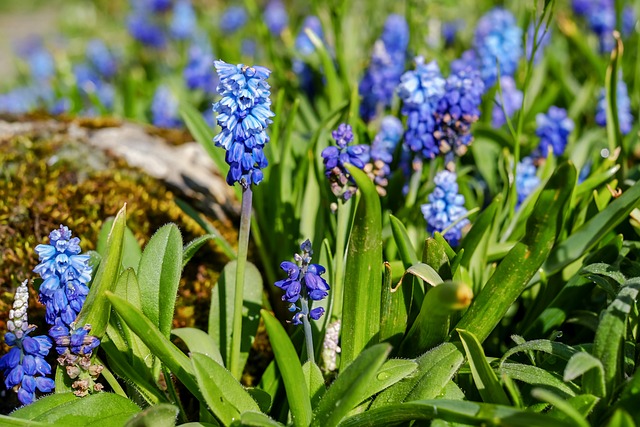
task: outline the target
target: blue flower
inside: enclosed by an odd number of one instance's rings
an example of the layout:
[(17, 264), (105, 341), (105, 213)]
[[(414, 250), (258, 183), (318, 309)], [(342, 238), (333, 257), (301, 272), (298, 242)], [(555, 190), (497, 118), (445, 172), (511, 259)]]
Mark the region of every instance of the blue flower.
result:
[(263, 15), (264, 20), (270, 32), (274, 35), (278, 35), (288, 26), (288, 15), (284, 4), (279, 0), (271, 0), (265, 8)]
[(130, 34), (134, 39), (146, 46), (152, 48), (161, 49), (165, 47), (167, 42), (167, 37), (165, 29), (161, 23), (147, 10), (142, 8), (135, 8), (131, 14), (127, 17), (127, 27)]
[(481, 99), (484, 89), (484, 85), (478, 71), (471, 69), (466, 69), (450, 75), (446, 81), (445, 92), (438, 102), (435, 112), (436, 123), (433, 135), (438, 144), (440, 153), (446, 154), (452, 152), (459, 156), (464, 154), (472, 140), (472, 136), (470, 131), (471, 125), (479, 119)]
[(189, 50), (189, 57), (188, 62), (183, 72), (183, 76), (186, 84), (189, 89), (194, 90), (198, 89), (203, 91), (207, 94), (211, 94), (215, 93), (217, 82), (217, 78), (211, 65), (214, 63), (213, 55), (197, 45), (193, 45)]
[[(631, 106), (626, 84), (622, 79), (620, 75), (617, 81), (616, 96), (617, 111), (620, 131), (624, 136), (630, 132), (633, 125), (633, 116), (631, 112)], [(595, 120), (598, 125), (604, 127), (606, 126), (606, 109), (607, 105), (605, 89), (601, 89), (598, 100)]]
[(239, 6), (233, 6), (226, 9), (222, 15), (220, 19), (220, 29), (228, 35), (233, 33), (239, 30), (246, 24), (248, 16), (246, 11), (243, 7)]
[(500, 94), (496, 92), (493, 109), (492, 110), (492, 125), (497, 128), (502, 126), (506, 123), (505, 110), (508, 117), (512, 117), (514, 113), (520, 109), (522, 104), (523, 94), (519, 89), (517, 89), (515, 80), (509, 76), (500, 77), (500, 85), (502, 93), (502, 98), (504, 102), (504, 112), (501, 101)]
[(516, 176), (517, 206), (520, 206), (525, 199), (539, 186), (541, 182), (540, 178), (536, 175), (537, 169), (532, 157), (524, 157), (518, 164), (516, 170)]
[(495, 8), (490, 11), (479, 20), (475, 31), (473, 45), (481, 64), (480, 69), (482, 79), (487, 87), (493, 86), (497, 78), (499, 65), (501, 76), (512, 76), (516, 71), (522, 52), (522, 29), (517, 26), (515, 18), (510, 12), (500, 8)]
[(67, 353), (80, 356), (91, 356), (93, 350), (100, 345), (100, 340), (96, 337), (89, 335), (91, 327), (87, 325), (79, 329), (72, 327), (71, 328), (61, 322), (57, 321), (49, 330), (49, 335), (54, 341), (56, 345), (56, 350), (59, 355)]
[(231, 166), (227, 176), (227, 182), (230, 186), (239, 181), (244, 186), (261, 183), (263, 176), (262, 169), (266, 167), (268, 163), (263, 151), (265, 145), (269, 140), (266, 129), (274, 115), (271, 110), (270, 87), (266, 80), (271, 72), (267, 68), (259, 66), (231, 65), (221, 61), (215, 61), (215, 67), (220, 80), (216, 90), (223, 98), (213, 105), (213, 110), (218, 113), (217, 120), (222, 130), (214, 139), (216, 146), (223, 147), (226, 151), (225, 161)]
[[(330, 289), (329, 285), (322, 276), (326, 271), (324, 267), (320, 265), (311, 263), (313, 253), (310, 242), (307, 238), (300, 246), (302, 254), (295, 254), (294, 257), (296, 263), (285, 261), (281, 263), (281, 269), (287, 273), (287, 278), (276, 282), (275, 286), (286, 291), (281, 300), (291, 303), (290, 311), (294, 312), (301, 311), (293, 315), (293, 324), (302, 324), (302, 316), (308, 316), (317, 321), (324, 312), (323, 308), (319, 307), (309, 311), (309, 302), (314, 301), (319, 301), (327, 297)], [(299, 307), (296, 303), (300, 303)]]
[[(537, 38), (537, 48), (533, 60), (534, 64), (538, 64), (542, 56), (546, 47), (550, 43), (551, 37), (551, 29), (545, 26), (544, 22), (538, 30)], [(527, 31), (526, 48), (526, 58), (528, 61), (531, 57), (533, 50), (534, 44), (533, 42), (535, 34), (535, 24), (532, 22), (528, 27)]]
[(536, 135), (540, 137), (540, 141), (536, 155), (543, 157), (547, 156), (551, 147), (555, 156), (561, 156), (564, 152), (568, 141), (568, 137), (574, 127), (573, 121), (568, 117), (565, 109), (554, 106), (551, 106), (547, 114), (539, 113), (536, 117), (536, 125), (537, 123)]
[(325, 175), (329, 180), (333, 194), (342, 198), (346, 201), (354, 194), (357, 189), (349, 173), (345, 167), (345, 163), (351, 164), (358, 168), (363, 169), (370, 159), (369, 152), (369, 146), (363, 144), (350, 146), (349, 145), (354, 138), (351, 126), (343, 123), (331, 134), (338, 146), (330, 146), (324, 149), (321, 154), (325, 168)]
[(458, 19), (442, 23), (442, 38), (443, 36), (445, 46), (451, 46), (455, 41), (456, 37), (460, 30), (464, 28), (467, 25), (463, 19)]
[(306, 33), (306, 30), (309, 30), (315, 34), (320, 40), (324, 40), (324, 36), (321, 23), (318, 17), (312, 15), (306, 17), (295, 41), (295, 47), (298, 52), (304, 56), (308, 56), (315, 52), (315, 47)]
[(103, 78), (108, 80), (114, 77), (117, 71), (118, 64), (114, 55), (105, 44), (102, 40), (94, 39), (87, 44), (86, 51), (86, 56), (88, 61)]
[(197, 17), (190, 0), (178, 0), (173, 9), (173, 13), (171, 22), (169, 28), (172, 35), (175, 39), (181, 40), (190, 38), (194, 36), (197, 28)]
[(44, 45), (42, 39), (34, 36), (28, 38), (17, 46), (17, 54), (26, 61), (29, 66), (30, 73), (35, 82), (42, 83), (51, 79), (55, 74), (55, 65), (54, 58)]
[(39, 100), (37, 88), (33, 86), (23, 86), (15, 88), (8, 92), (0, 95), (0, 112), (12, 114), (23, 114), (37, 109), (40, 103)]
[(371, 62), (359, 86), (359, 92), (363, 98), (360, 108), (360, 112), (363, 119), (368, 121), (375, 117), (379, 109), (387, 108), (391, 103), (395, 88), (400, 81), (400, 77), (405, 69), (406, 52), (409, 38), (409, 28), (404, 18), (399, 15), (392, 14), (386, 20), (382, 37), (375, 43)]
[(40, 275), (44, 281), (40, 288), (40, 300), (46, 307), (45, 321), (52, 325), (57, 319), (61, 319), (64, 324), (70, 324), (74, 321), (81, 309), (88, 293), (87, 283), (91, 280), (92, 268), (88, 265), (89, 255), (80, 254), (80, 239), (72, 236), (71, 231), (65, 226), (61, 225), (59, 229), (52, 231), (49, 236), (50, 245), (38, 244), (35, 249), (39, 256), (40, 262), (33, 271)]
[(55, 385), (54, 381), (46, 376), (51, 374), (51, 367), (45, 359), (48, 354), (52, 344), (49, 338), (45, 335), (33, 337), (29, 336), (35, 327), (30, 327), (28, 323), (27, 311), (28, 307), (28, 294), (27, 281), (24, 281), (16, 291), (13, 306), (9, 313), (7, 324), (8, 331), (5, 335), (5, 343), (12, 347), (9, 352), (0, 358), (0, 369), (4, 374), (6, 388), (16, 391), (21, 404), (31, 404), (35, 399), (36, 390), (45, 393), (53, 391)]
[[(109, 110), (113, 108), (115, 93), (114, 86), (110, 83), (104, 81), (87, 63), (82, 63), (74, 66), (73, 70), (78, 87), (84, 97), (86, 102), (92, 105), (95, 99), (106, 109)], [(90, 99), (92, 95), (94, 99)]]
[[(599, 48), (601, 53), (605, 53), (611, 51), (615, 45), (615, 41), (612, 34), (615, 29), (616, 24), (615, 7), (613, 0), (574, 0), (572, 4), (574, 11), (577, 15), (582, 16), (586, 19), (590, 28), (597, 36), (599, 40)], [(630, 14), (627, 8), (624, 15), (628, 14), (633, 16), (632, 9)]]
[[(442, 233), (446, 228), (452, 227), (442, 235), (452, 246), (457, 246), (462, 237), (463, 229), (470, 224), (469, 219), (459, 219), (466, 215), (467, 211), (464, 206), (465, 198), (460, 194), (458, 194), (458, 187), (455, 173), (445, 170), (436, 174), (434, 181), (436, 186), (432, 193), (428, 196), (429, 203), (422, 205), (421, 209), (427, 224), (427, 229), (429, 233), (437, 232)], [(453, 227), (450, 226), (458, 221)]]
[(377, 192), (382, 196), (386, 195), (386, 187), (388, 183), (388, 178), (391, 173), (390, 166), (393, 160), (393, 155), (404, 131), (401, 121), (397, 118), (393, 116), (386, 116), (382, 119), (379, 132), (373, 140), (370, 151), (371, 163), (365, 166), (365, 170), (376, 185)]
[(416, 57), (416, 69), (405, 72), (401, 77), (401, 82), (397, 89), (399, 97), (403, 100), (402, 114), (407, 116), (407, 128), (404, 138), (405, 145), (413, 153), (424, 159), (433, 159), (440, 153), (438, 144), (433, 135), (436, 126), (434, 114), (440, 100), (445, 93), (446, 80), (441, 75), (439, 67), (435, 61), (425, 64), (423, 57)]
[(182, 121), (179, 114), (178, 107), (179, 107), (178, 100), (167, 86), (162, 85), (157, 88), (153, 98), (151, 108), (152, 118), (152, 122), (155, 126), (167, 128), (178, 128), (182, 126)]

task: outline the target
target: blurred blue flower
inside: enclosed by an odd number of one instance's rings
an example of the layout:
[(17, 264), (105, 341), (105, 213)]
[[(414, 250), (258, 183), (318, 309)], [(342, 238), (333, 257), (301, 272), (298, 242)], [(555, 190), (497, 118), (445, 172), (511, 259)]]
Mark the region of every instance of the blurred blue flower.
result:
[(227, 35), (231, 34), (241, 29), (246, 23), (248, 18), (246, 10), (241, 6), (231, 6), (225, 10), (220, 19), (220, 29)]
[(380, 129), (372, 143), (370, 151), (371, 163), (365, 166), (365, 170), (372, 178), (376, 186), (378, 193), (382, 196), (386, 195), (386, 187), (388, 183), (388, 178), (391, 173), (390, 166), (393, 160), (393, 155), (404, 131), (401, 121), (397, 118), (393, 116), (385, 116), (381, 121)]
[(116, 58), (102, 40), (98, 39), (93, 39), (87, 44), (86, 51), (86, 56), (88, 61), (100, 75), (103, 78), (108, 80), (114, 77), (117, 71), (118, 64)]
[(322, 25), (318, 17), (312, 15), (306, 17), (296, 38), (295, 45), (297, 51), (304, 56), (311, 55), (315, 51), (315, 47), (307, 35), (305, 30), (309, 30), (315, 34), (320, 40), (324, 40), (324, 34), (322, 29)]
[(127, 27), (130, 34), (134, 39), (148, 47), (159, 49), (165, 48), (167, 41), (167, 36), (165, 30), (161, 24), (154, 19), (147, 11), (140, 9), (136, 9), (128, 16), (127, 23)]
[(466, 24), (463, 19), (454, 19), (456, 20), (442, 23), (442, 38), (443, 36), (445, 46), (451, 46), (455, 41), (455, 39), (459, 31), (464, 28)]
[(5, 336), (5, 343), (12, 347), (5, 355), (0, 358), (0, 369), (4, 374), (6, 388), (16, 390), (19, 401), (25, 405), (32, 403), (35, 399), (36, 390), (45, 393), (52, 392), (55, 386), (54, 380), (45, 376), (51, 374), (51, 367), (45, 358), (48, 354), (52, 344), (49, 338), (43, 335), (34, 337), (29, 336), (35, 327), (29, 327), (27, 314), (29, 293), (26, 280), (16, 290), (12, 308), (9, 312), (9, 319), (7, 323), (7, 332)]
[(458, 186), (455, 173), (445, 170), (436, 174), (434, 181), (436, 186), (432, 193), (428, 196), (429, 203), (422, 205), (421, 210), (427, 223), (427, 232), (432, 233), (437, 232), (441, 233), (448, 228), (454, 223), (459, 220), (455, 225), (442, 235), (452, 246), (457, 246), (462, 237), (463, 229), (470, 224), (469, 220), (465, 218), (460, 220), (468, 212), (464, 206), (465, 198), (460, 194), (458, 194)]
[[(83, 95), (88, 99), (92, 94), (106, 110), (111, 110), (113, 107), (115, 95), (115, 90), (112, 84), (103, 80), (87, 63), (82, 63), (74, 66), (73, 70), (76, 80), (77, 85)], [(87, 101), (94, 102), (94, 100), (90, 99)]]
[(433, 135), (438, 145), (440, 153), (447, 155), (449, 153), (462, 156), (473, 139), (470, 131), (471, 125), (479, 119), (481, 98), (485, 88), (479, 72), (473, 69), (467, 69), (452, 74), (446, 79), (445, 92), (438, 102), (436, 109), (434, 113), (436, 121)]
[(205, 51), (203, 47), (196, 45), (192, 45), (189, 50), (189, 57), (188, 62), (183, 72), (183, 76), (186, 84), (189, 89), (194, 90), (198, 89), (203, 91), (207, 94), (214, 94), (216, 89), (217, 81), (217, 77), (213, 71), (214, 58), (212, 53)]
[(504, 111), (503, 110), (499, 92), (496, 92), (492, 112), (492, 126), (496, 128), (503, 126), (506, 122), (506, 118), (504, 113), (506, 111), (508, 117), (511, 118), (515, 112), (519, 110), (522, 104), (523, 94), (519, 89), (517, 89), (515, 80), (509, 76), (500, 77), (500, 84), (502, 92), (504, 104)]
[(515, 19), (511, 12), (501, 8), (494, 8), (482, 17), (477, 24), (475, 31), (473, 45), (481, 64), (480, 68), (481, 76), (487, 88), (492, 86), (497, 78), (499, 65), (501, 76), (512, 76), (515, 72), (522, 54), (522, 29), (518, 27)]
[(161, 13), (166, 12), (170, 10), (172, 6), (172, 0), (136, 0), (140, 3), (143, 3), (143, 7), (144, 7), (155, 13)]
[(227, 176), (227, 183), (232, 186), (238, 181), (244, 186), (261, 183), (263, 176), (262, 169), (266, 167), (268, 163), (263, 151), (265, 144), (270, 140), (265, 131), (275, 113), (271, 112), (270, 87), (267, 81), (271, 71), (264, 67), (258, 66), (233, 65), (220, 61), (215, 61), (215, 67), (220, 79), (217, 89), (222, 99), (213, 105), (213, 110), (218, 113), (217, 120), (222, 130), (214, 139), (216, 146), (223, 147), (226, 151), (225, 161), (231, 166)]
[[(622, 79), (620, 75), (617, 81), (616, 100), (617, 110), (620, 132), (624, 135), (628, 134), (631, 130), (633, 125), (633, 116), (631, 112), (631, 105), (626, 84)], [(605, 127), (607, 122), (606, 113), (607, 102), (605, 89), (603, 88), (600, 92), (597, 105), (595, 120), (599, 126)]]
[[(616, 27), (615, 0), (573, 0), (572, 5), (575, 14), (585, 18), (591, 30), (597, 35), (599, 42), (599, 48), (601, 53), (609, 53), (615, 46), (615, 40), (612, 35)], [(622, 29), (623, 35), (630, 35), (635, 25), (636, 17), (634, 8), (631, 6), (626, 6), (623, 11), (623, 21)]]
[(518, 164), (516, 168), (516, 179), (517, 201), (518, 208), (526, 198), (541, 184), (541, 179), (536, 175), (537, 169), (532, 157), (524, 157)]
[(35, 250), (39, 257), (40, 263), (32, 270), (41, 276), (44, 281), (40, 287), (40, 300), (46, 307), (45, 321), (49, 324), (54, 324), (57, 318), (68, 325), (74, 322), (84, 303), (89, 290), (87, 285), (91, 278), (92, 268), (88, 265), (89, 255), (80, 254), (80, 239), (72, 236), (72, 232), (65, 226), (61, 226), (57, 229), (52, 231), (49, 235), (50, 244), (40, 244), (36, 246)]
[(152, 120), (153, 126), (168, 128), (178, 128), (182, 126), (182, 121), (178, 112), (179, 105), (178, 100), (168, 87), (164, 85), (160, 85), (156, 90), (153, 98), (151, 108)]
[(415, 154), (425, 159), (435, 158), (439, 153), (439, 146), (433, 135), (436, 125), (434, 115), (439, 101), (445, 93), (446, 80), (441, 75), (439, 67), (435, 61), (425, 64), (423, 57), (416, 57), (416, 69), (405, 72), (401, 77), (401, 81), (397, 89), (399, 97), (403, 100), (402, 114), (407, 116), (407, 128), (404, 138), (405, 145)]
[(250, 57), (255, 56), (257, 45), (256, 41), (253, 39), (248, 38), (244, 38), (242, 41), (241, 46), (241, 51), (244, 56), (248, 56)]
[(375, 117), (379, 109), (387, 108), (391, 103), (395, 89), (400, 81), (400, 77), (405, 70), (406, 52), (409, 39), (409, 30), (408, 25), (403, 17), (399, 15), (392, 14), (387, 18), (381, 38), (375, 42), (370, 65), (366, 71), (364, 76), (359, 85), (359, 93), (363, 97), (360, 109), (361, 116), (366, 122)]
[(44, 45), (42, 38), (37, 36), (33, 36), (25, 39), (18, 43), (15, 48), (18, 55), (28, 63), (29, 67), (30, 73), (34, 81), (40, 83), (45, 82), (55, 75), (55, 65), (54, 58)]
[[(533, 60), (534, 64), (538, 64), (542, 57), (545, 49), (550, 42), (551, 38), (551, 29), (545, 26), (544, 22), (538, 30), (537, 38), (537, 48)], [(533, 50), (534, 44), (533, 42), (535, 34), (535, 25), (532, 21), (528, 27), (527, 31), (526, 46), (526, 58), (528, 61), (531, 57)]]
[(21, 87), (17, 87), (6, 93), (0, 95), (0, 112), (12, 114), (24, 114), (33, 111), (39, 107), (39, 101), (38, 92), (36, 88), (32, 86), (23, 86)]
[(540, 137), (540, 142), (536, 154), (541, 157), (547, 157), (550, 148), (552, 148), (554, 156), (560, 156), (564, 153), (568, 140), (569, 135), (572, 131), (574, 127), (573, 121), (568, 117), (565, 109), (554, 106), (551, 106), (546, 114), (542, 113), (537, 114), (536, 119), (537, 128), (536, 135)]
[(285, 291), (282, 300), (291, 303), (290, 310), (294, 312), (301, 311), (293, 315), (293, 324), (302, 324), (302, 316), (309, 316), (314, 320), (318, 320), (324, 312), (323, 308), (319, 307), (309, 311), (309, 302), (322, 300), (328, 296), (328, 291), (331, 289), (326, 281), (322, 276), (326, 271), (324, 267), (318, 264), (311, 263), (313, 252), (311, 248), (311, 242), (307, 239), (300, 246), (302, 253), (293, 255), (296, 262), (285, 261), (281, 263), (281, 269), (287, 273), (287, 278), (276, 282), (275, 286)]
[(278, 35), (288, 26), (288, 15), (285, 7), (281, 0), (271, 0), (264, 9), (263, 18), (270, 32), (274, 35)]
[(192, 38), (196, 34), (197, 28), (197, 17), (190, 0), (179, 0), (174, 4), (172, 19), (169, 28), (171, 33), (174, 38), (180, 40)]
[(337, 146), (329, 146), (324, 149), (321, 154), (325, 168), (325, 175), (329, 180), (332, 192), (336, 197), (340, 197), (345, 201), (351, 198), (357, 189), (348, 171), (345, 166), (345, 162), (351, 164), (358, 168), (363, 169), (370, 159), (369, 152), (369, 146), (362, 144), (349, 146), (354, 138), (351, 126), (343, 123), (339, 125), (338, 129), (332, 132), (332, 136), (335, 141)]

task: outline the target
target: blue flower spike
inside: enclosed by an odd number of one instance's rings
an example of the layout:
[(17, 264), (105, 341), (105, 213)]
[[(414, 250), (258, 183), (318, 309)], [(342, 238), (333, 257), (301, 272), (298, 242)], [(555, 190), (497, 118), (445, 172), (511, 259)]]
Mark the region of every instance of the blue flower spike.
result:
[(432, 193), (428, 196), (429, 203), (422, 205), (421, 209), (427, 224), (427, 232), (432, 233), (437, 232), (441, 233), (447, 230), (442, 236), (453, 246), (457, 246), (461, 240), (463, 232), (470, 224), (469, 220), (465, 218), (461, 219), (466, 215), (467, 210), (464, 206), (465, 201), (464, 196), (458, 193), (458, 185), (456, 181), (456, 174), (447, 170), (437, 173), (434, 180), (436, 186)]
[(551, 106), (546, 114), (542, 113), (537, 114), (536, 119), (537, 128), (536, 135), (540, 137), (540, 142), (536, 153), (538, 157), (547, 157), (551, 148), (555, 156), (561, 156), (564, 152), (568, 142), (568, 138), (574, 127), (573, 119), (569, 118), (565, 109), (554, 106)]
[(369, 176), (376, 186), (378, 194), (383, 197), (387, 194), (388, 179), (391, 174), (391, 165), (394, 153), (403, 133), (403, 127), (401, 121), (397, 118), (393, 116), (385, 116), (381, 121), (380, 129), (372, 143), (370, 151), (370, 155), (371, 161), (365, 166), (364, 170)]

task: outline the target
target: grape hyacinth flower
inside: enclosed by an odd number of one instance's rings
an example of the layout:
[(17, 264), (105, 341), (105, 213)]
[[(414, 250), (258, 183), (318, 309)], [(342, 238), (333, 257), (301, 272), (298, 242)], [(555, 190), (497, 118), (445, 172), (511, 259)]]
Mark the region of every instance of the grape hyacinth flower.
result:
[(274, 35), (280, 35), (283, 30), (288, 26), (288, 15), (285, 7), (281, 0), (271, 0), (264, 9), (263, 18), (270, 32)]
[(442, 236), (453, 246), (457, 246), (462, 237), (463, 230), (470, 225), (469, 220), (464, 217), (468, 210), (464, 207), (465, 200), (463, 195), (458, 194), (458, 186), (455, 173), (445, 170), (436, 174), (434, 181), (436, 186), (432, 193), (428, 196), (429, 203), (422, 205), (421, 210), (427, 223), (427, 232), (432, 233), (437, 232), (441, 233), (447, 230)]
[(12, 347), (5, 355), (0, 358), (0, 369), (4, 373), (6, 387), (15, 391), (20, 402), (25, 405), (32, 403), (35, 399), (36, 390), (43, 393), (53, 392), (55, 385), (54, 380), (47, 377), (51, 372), (51, 367), (45, 359), (52, 345), (51, 340), (44, 335), (34, 337), (28, 336), (36, 327), (28, 324), (28, 318), (27, 314), (29, 293), (26, 280), (16, 289), (13, 306), (9, 313), (7, 324), (8, 331), (5, 335), (5, 343)]
[(446, 81), (444, 94), (438, 102), (434, 115), (436, 122), (433, 136), (438, 145), (440, 153), (445, 154), (447, 158), (447, 162), (452, 160), (453, 154), (460, 156), (466, 153), (468, 146), (473, 140), (470, 130), (472, 124), (479, 120), (481, 99), (484, 89), (484, 85), (479, 72), (473, 69), (469, 69), (450, 74)]
[(536, 174), (537, 170), (533, 157), (524, 157), (518, 164), (516, 168), (517, 207), (519, 207), (528, 196), (539, 186), (541, 182), (540, 178)]
[[(313, 32), (320, 40), (324, 40), (324, 36), (320, 20), (315, 16), (307, 16), (295, 40), (295, 47), (298, 53), (303, 57), (307, 57), (311, 55), (315, 52), (315, 47), (308, 36), (306, 30)], [(302, 90), (310, 97), (314, 92), (314, 85), (313, 72), (310, 66), (301, 58), (294, 58), (292, 65), (292, 69), (298, 77)]]
[(481, 76), (487, 88), (492, 86), (497, 79), (499, 66), (501, 76), (512, 76), (515, 72), (522, 54), (522, 29), (518, 27), (515, 18), (511, 12), (501, 8), (494, 8), (480, 19), (475, 30), (473, 45), (481, 64), (480, 68)]
[(239, 6), (231, 6), (224, 11), (220, 19), (220, 29), (228, 35), (233, 33), (239, 30), (246, 24), (248, 16), (246, 11), (243, 7)]
[(100, 75), (104, 79), (108, 80), (114, 77), (117, 71), (118, 64), (116, 58), (102, 40), (98, 39), (93, 39), (87, 44), (86, 51), (86, 56), (88, 61), (92, 66)]
[(455, 20), (443, 23), (441, 31), (445, 46), (452, 46), (454, 43), (458, 33), (462, 29), (467, 25), (463, 19), (455, 19)]
[(405, 19), (401, 15), (391, 14), (386, 20), (382, 36), (374, 45), (371, 62), (359, 86), (359, 93), (363, 98), (360, 108), (361, 117), (366, 121), (373, 119), (376, 115), (379, 109), (387, 108), (391, 103), (394, 91), (399, 82), (401, 76), (405, 69), (406, 54), (409, 38), (409, 29)]
[(75, 65), (73, 70), (77, 85), (85, 99), (86, 102), (91, 105), (88, 111), (94, 111), (93, 100), (89, 97), (94, 96), (97, 101), (101, 104), (104, 109), (111, 110), (113, 107), (115, 95), (115, 90), (112, 84), (103, 80), (89, 65), (85, 63)]
[(354, 138), (351, 126), (343, 123), (339, 125), (338, 129), (332, 132), (332, 136), (338, 146), (330, 146), (324, 149), (321, 154), (325, 168), (325, 175), (329, 180), (333, 194), (345, 201), (349, 200), (355, 192), (357, 188), (354, 182), (344, 164), (349, 163), (362, 170), (370, 160), (369, 150), (369, 146), (362, 144), (349, 146)]
[(391, 173), (390, 166), (393, 160), (393, 155), (398, 143), (402, 137), (403, 129), (401, 121), (397, 118), (393, 116), (385, 116), (381, 122), (380, 130), (371, 145), (370, 154), (371, 162), (366, 164), (364, 169), (373, 181), (380, 196), (385, 196), (388, 182), (388, 177)]
[(197, 17), (190, 0), (179, 0), (174, 4), (172, 19), (169, 28), (171, 34), (175, 39), (182, 40), (188, 39), (194, 37), (197, 29)]
[(536, 154), (540, 157), (547, 157), (550, 148), (552, 149), (555, 156), (560, 156), (564, 153), (568, 140), (569, 135), (572, 131), (574, 127), (573, 121), (568, 117), (565, 109), (554, 106), (551, 106), (546, 114), (542, 113), (537, 114), (536, 119), (537, 128), (536, 135), (540, 137), (540, 142)]
[(252, 184), (259, 184), (263, 178), (262, 169), (266, 167), (268, 163), (263, 151), (265, 145), (270, 140), (265, 131), (275, 113), (271, 112), (270, 87), (266, 80), (272, 72), (265, 67), (257, 66), (250, 67), (242, 64), (231, 65), (221, 61), (215, 61), (215, 67), (220, 79), (216, 90), (223, 98), (213, 105), (213, 110), (218, 113), (217, 120), (222, 130), (214, 139), (215, 145), (226, 149), (225, 161), (231, 166), (226, 179), (230, 186), (239, 181), (243, 187), (247, 188)]
[(506, 122), (505, 112), (510, 119), (515, 112), (521, 108), (523, 97), (523, 92), (517, 89), (515, 80), (509, 76), (504, 76), (500, 78), (500, 85), (502, 93), (502, 100), (505, 104), (502, 104), (499, 92), (496, 92), (494, 101), (495, 103), (492, 110), (492, 125), (496, 128), (503, 126)]
[(572, 4), (575, 15), (583, 16), (587, 21), (590, 28), (598, 36), (600, 52), (603, 53), (610, 51), (614, 46), (614, 39), (612, 33), (615, 28), (616, 22), (614, 0), (573, 0)]
[(399, 97), (403, 100), (402, 114), (407, 116), (407, 128), (404, 138), (405, 145), (416, 155), (424, 159), (434, 159), (440, 152), (438, 144), (433, 135), (436, 125), (434, 115), (439, 101), (445, 93), (446, 80), (441, 75), (439, 67), (435, 61), (425, 64), (423, 57), (416, 57), (416, 69), (405, 72), (401, 77), (401, 81), (397, 89)]
[(217, 78), (210, 65), (215, 61), (213, 55), (202, 47), (197, 45), (190, 46), (188, 54), (189, 56), (188, 62), (183, 72), (183, 76), (187, 87), (192, 90), (201, 90), (206, 94), (214, 94), (217, 86)]
[(151, 107), (152, 119), (153, 126), (168, 128), (178, 128), (182, 126), (182, 121), (179, 114), (178, 107), (178, 100), (167, 86), (162, 85), (157, 88), (153, 98)]
[(163, 49), (167, 43), (167, 37), (165, 29), (161, 22), (153, 14), (153, 12), (144, 7), (137, 6), (127, 18), (127, 26), (129, 34), (137, 41), (148, 47), (156, 49)]
[(35, 36), (27, 38), (24, 42), (18, 44), (16, 51), (20, 57), (24, 59), (28, 64), (31, 76), (36, 82), (41, 83), (48, 81), (55, 75), (55, 62), (53, 57), (49, 51), (46, 48), (41, 38)]
[[(617, 111), (620, 131), (624, 136), (630, 132), (633, 125), (633, 116), (631, 112), (631, 106), (626, 83), (619, 77), (617, 81), (616, 96)], [(604, 88), (600, 92), (597, 105), (595, 120), (598, 125), (604, 127), (606, 126), (606, 108), (607, 104), (606, 97), (606, 92)]]
[(89, 290), (87, 284), (91, 279), (92, 268), (88, 265), (89, 255), (81, 254), (80, 239), (72, 236), (72, 232), (65, 226), (61, 226), (57, 229), (53, 230), (49, 235), (50, 244), (38, 244), (34, 250), (38, 253), (40, 262), (33, 271), (41, 276), (44, 281), (40, 287), (40, 300), (46, 307), (45, 321), (52, 325), (59, 319), (65, 326), (74, 322), (84, 303)]
[[(538, 64), (543, 55), (546, 46), (550, 43), (551, 35), (551, 30), (543, 23), (538, 30), (536, 41), (537, 46), (533, 61), (534, 64)], [(534, 46), (533, 42), (535, 34), (535, 23), (532, 22), (528, 27), (527, 31), (526, 46), (526, 59), (530, 61)]]

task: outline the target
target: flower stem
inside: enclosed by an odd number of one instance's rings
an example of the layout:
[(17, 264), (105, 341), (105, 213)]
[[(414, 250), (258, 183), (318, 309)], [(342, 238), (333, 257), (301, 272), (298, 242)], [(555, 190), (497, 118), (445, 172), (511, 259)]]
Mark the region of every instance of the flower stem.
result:
[(313, 338), (311, 326), (309, 319), (308, 312), (309, 314), (308, 302), (303, 298), (301, 299), (302, 311), (302, 317), (303, 325), (305, 336), (305, 345), (307, 353), (307, 360), (315, 364), (315, 359), (313, 343)]
[(251, 221), (252, 205), (252, 193), (251, 186), (249, 185), (243, 188), (240, 225), (238, 243), (235, 291), (234, 297), (233, 330), (231, 340), (231, 352), (229, 366), (232, 375), (238, 379), (241, 377), (243, 368), (240, 364), (240, 356), (242, 333), (242, 316), (244, 297), (244, 283)]
[(344, 202), (339, 198), (337, 213), (337, 228), (336, 241), (335, 264), (335, 271), (333, 287), (333, 300), (331, 317), (340, 318), (342, 311), (344, 272), (344, 264), (346, 241), (347, 231), (351, 215), (351, 201)]

